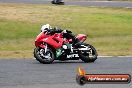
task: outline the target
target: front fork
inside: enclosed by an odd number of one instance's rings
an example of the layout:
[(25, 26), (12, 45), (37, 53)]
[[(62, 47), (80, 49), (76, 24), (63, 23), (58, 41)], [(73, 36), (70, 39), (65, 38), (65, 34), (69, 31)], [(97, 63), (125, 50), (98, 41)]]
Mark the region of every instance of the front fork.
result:
[(45, 54), (47, 51), (47, 43), (45, 43)]
[(45, 46), (43, 50), (42, 48), (40, 51), (40, 55), (44, 57), (46, 56), (44, 56), (47, 52), (47, 47), (48, 49), (47, 44), (47, 43), (42, 44)]

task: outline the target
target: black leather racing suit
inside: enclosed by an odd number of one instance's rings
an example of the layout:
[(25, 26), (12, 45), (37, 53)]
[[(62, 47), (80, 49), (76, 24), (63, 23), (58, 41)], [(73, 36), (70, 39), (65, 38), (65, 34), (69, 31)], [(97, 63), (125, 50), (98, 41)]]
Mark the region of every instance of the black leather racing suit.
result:
[[(63, 37), (67, 39), (72, 39), (73, 40), (73, 44), (75, 44), (79, 42), (79, 38), (78, 40), (74, 34), (73, 35), (71, 31), (67, 30), (66, 29), (66, 33), (63, 33)], [(47, 32), (52, 35), (56, 33), (62, 33), (63, 30), (56, 28), (52, 29)]]

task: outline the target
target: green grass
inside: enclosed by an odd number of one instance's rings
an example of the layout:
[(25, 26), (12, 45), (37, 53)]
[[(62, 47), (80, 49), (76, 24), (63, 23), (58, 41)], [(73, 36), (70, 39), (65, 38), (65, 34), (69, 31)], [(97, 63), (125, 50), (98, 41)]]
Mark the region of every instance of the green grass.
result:
[(32, 54), (34, 46), (34, 40), (37, 35), (40, 31), (41, 25), (44, 24), (48, 23), (52, 25), (52, 26), (56, 26), (60, 27), (64, 29), (68, 29), (72, 31), (76, 34), (80, 33), (89, 34), (89, 36), (86, 42), (91, 44), (97, 48), (99, 55), (132, 55), (132, 9), (122, 8), (100, 8), (90, 7), (68, 6), (64, 6), (46, 5), (42, 5), (20, 4), (2, 4), (1, 2), (0, 7), (0, 57), (3, 58), (32, 58), (33, 56)]

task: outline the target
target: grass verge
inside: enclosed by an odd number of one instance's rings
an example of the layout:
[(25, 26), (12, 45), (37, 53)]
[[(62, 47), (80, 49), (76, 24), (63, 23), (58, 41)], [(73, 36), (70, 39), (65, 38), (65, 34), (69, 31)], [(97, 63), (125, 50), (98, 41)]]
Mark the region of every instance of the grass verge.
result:
[(68, 29), (72, 31), (76, 34), (80, 33), (89, 34), (89, 36), (86, 42), (90, 43), (94, 46), (95, 46), (98, 51), (99, 55), (112, 55), (116, 56), (121, 55), (132, 55), (132, 9), (122, 8), (99, 8), (91, 7), (69, 6), (65, 6), (47, 5), (17, 4), (6, 4), (0, 3), (0, 57), (3, 58), (32, 58), (33, 56), (32, 54), (34, 46), (34, 40), (37, 35), (40, 31), (40, 28), (42, 24), (50, 23), (52, 26), (56, 26), (60, 27), (64, 29)]

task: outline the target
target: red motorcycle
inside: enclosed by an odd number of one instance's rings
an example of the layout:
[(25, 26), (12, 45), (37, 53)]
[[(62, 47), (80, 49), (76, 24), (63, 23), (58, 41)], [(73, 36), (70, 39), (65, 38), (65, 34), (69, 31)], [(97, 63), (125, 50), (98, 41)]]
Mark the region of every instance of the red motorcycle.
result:
[(79, 34), (75, 37), (78, 38), (80, 41), (79, 46), (76, 46), (72, 43), (75, 42), (71, 39), (67, 39), (63, 37), (63, 33), (56, 33), (52, 35), (42, 32), (37, 36), (37, 38), (35, 40), (35, 44), (36, 48), (34, 50), (34, 56), (38, 62), (39, 61), (41, 63), (45, 64), (49, 64), (53, 62), (55, 60), (65, 61), (66, 60), (78, 60), (80, 59), (85, 62), (94, 62), (97, 58), (97, 52), (96, 50), (92, 45), (84, 43), (85, 39), (86, 41), (87, 35), (83, 34)]

